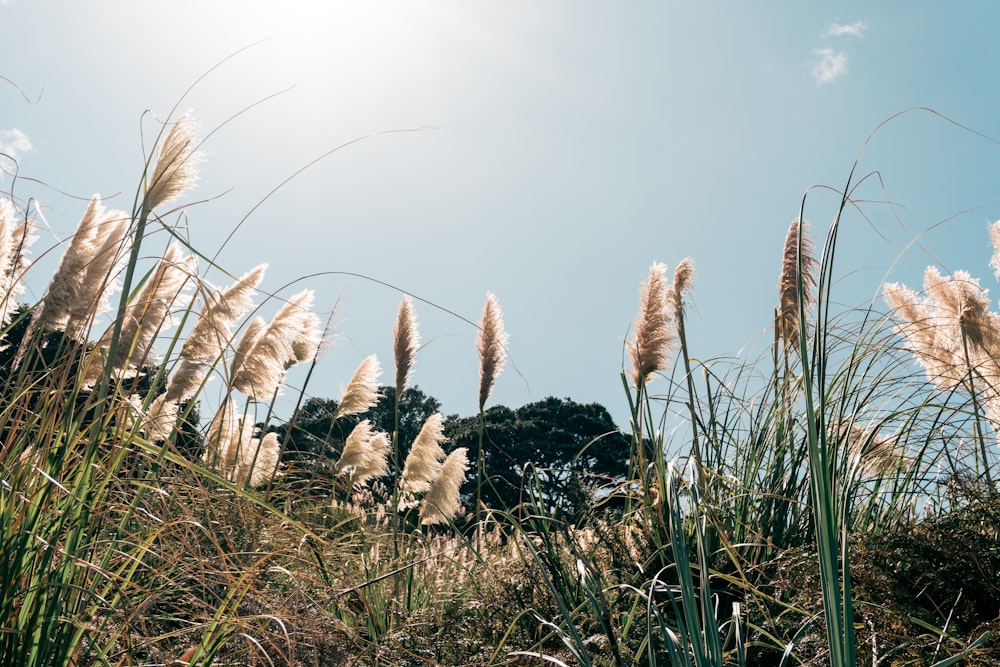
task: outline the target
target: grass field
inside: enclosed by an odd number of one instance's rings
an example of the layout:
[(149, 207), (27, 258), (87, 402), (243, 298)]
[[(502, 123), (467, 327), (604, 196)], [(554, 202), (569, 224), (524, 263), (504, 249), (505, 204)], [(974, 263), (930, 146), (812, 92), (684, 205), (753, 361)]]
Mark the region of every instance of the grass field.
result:
[[(196, 177), (198, 139), (191, 118), (181, 117), (165, 128), (129, 212), (113, 211), (92, 200), (40, 302), (21, 304), (33, 237), (30, 211), (17, 201), (0, 200), (0, 276), (3, 280), (0, 427), (0, 665), (66, 665), (905, 665), (1000, 665), (1000, 500), (996, 487), (996, 426), (1000, 416), (1000, 317), (971, 273), (928, 270), (921, 290), (885, 284), (885, 310), (838, 310), (831, 299), (839, 214), (823, 240), (797, 219), (789, 227), (775, 300), (773, 343), (761, 358), (700, 362), (691, 356), (684, 323), (694, 277), (693, 261), (650, 267), (631, 334), (622, 382), (631, 410), (628, 476), (602, 481), (581, 521), (571, 524), (530, 484), (520, 507), (484, 507), (483, 449), (447, 449), (438, 414), (427, 421), (404, 459), (397, 437), (361, 421), (332, 465), (297, 469), (286, 461), (272, 402), (289, 367), (313, 364), (325, 334), (308, 289), (286, 298), (270, 322), (249, 314), (264, 293), (265, 266), (234, 274), (229, 287), (209, 291), (196, 272), (207, 260), (178, 236), (161, 252), (151, 249), (150, 233), (170, 232), (169, 213)], [(489, 294), (479, 326), (480, 412), (504, 363), (507, 336), (498, 302)], [(361, 417), (376, 402), (380, 362), (369, 356), (347, 382), (336, 418)], [(413, 303), (402, 299), (395, 329), (395, 396), (405, 389), (419, 340)], [(199, 400), (209, 377), (226, 388), (219, 406)], [(1000, 226), (993, 225), (994, 265), (1000, 275)]]

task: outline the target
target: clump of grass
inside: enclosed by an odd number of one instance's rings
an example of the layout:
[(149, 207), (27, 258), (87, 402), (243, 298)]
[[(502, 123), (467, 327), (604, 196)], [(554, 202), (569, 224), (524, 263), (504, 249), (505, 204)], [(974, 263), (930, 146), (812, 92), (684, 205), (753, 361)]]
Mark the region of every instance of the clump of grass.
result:
[[(0, 651), (5, 665), (108, 664), (175, 660), (207, 665), (222, 658), (269, 665), (338, 661), (358, 649), (359, 636), (336, 621), (345, 589), (377, 586), (366, 579), (350, 579), (351, 568), (330, 568), (367, 540), (363, 531), (330, 541), (271, 505), (255, 490), (272, 484), (282, 467), (279, 436), (257, 421), (255, 404), (271, 402), (290, 366), (313, 361), (322, 337), (310, 289), (286, 299), (270, 323), (256, 317), (240, 327), (256, 296), (267, 265), (257, 266), (223, 290), (205, 290), (192, 256), (173, 243), (133, 291), (141, 259), (138, 249), (154, 224), (164, 224), (160, 208), (178, 199), (197, 180), (194, 124), (183, 116), (164, 135), (131, 214), (105, 209), (97, 196), (91, 201), (41, 302), (32, 307), (15, 307), (34, 234), (11, 200), (0, 201), (0, 263), (5, 289), (3, 322), (6, 345), (0, 423), (5, 442), (0, 454), (0, 511), (5, 521), (0, 541), (4, 591), (0, 598)], [(464, 478), (465, 450), (456, 450), (427, 481), (427, 488), (411, 488), (423, 524), (448, 523), (457, 513), (459, 484)], [(389, 439), (369, 430), (352, 438), (340, 457), (347, 488), (357, 492), (388, 471)], [(337, 418), (366, 412), (377, 398), (378, 363), (373, 355), (364, 361), (347, 386)], [(225, 378), (224, 399), (192, 449), (182, 447), (209, 376)], [(123, 292), (113, 323), (91, 343), (91, 333), (117, 289)], [(195, 323), (187, 335), (163, 336), (179, 306), (181, 320)], [(417, 532), (394, 562), (404, 565), (423, 539)], [(177, 357), (160, 360), (154, 347), (164, 340)], [(411, 365), (417, 339), (410, 333), (411, 345), (401, 351)], [(314, 595), (332, 600), (317, 617)], [(182, 291), (195, 284), (202, 306)], [(233, 392), (249, 399), (242, 408)]]
[[(841, 215), (853, 203), (846, 191), (818, 260), (801, 209), (782, 247), (772, 346), (760, 359), (701, 361), (685, 326), (695, 270), (691, 258), (680, 261), (669, 281), (665, 264), (653, 263), (643, 284), (622, 380), (632, 415), (627, 477), (610, 479), (581, 512), (566, 514), (545, 495), (545, 471), (525, 460), (521, 503), (515, 508), (483, 507), (485, 406), (507, 358), (507, 335), (497, 298), (488, 293), (478, 328), (480, 430), (476, 452), (448, 444), (439, 412), (429, 415), (412, 442), (400, 442), (401, 404), (420, 346), (413, 301), (402, 298), (393, 331), (395, 410), (392, 432), (379, 432), (368, 413), (378, 402), (380, 364), (374, 354), (361, 361), (329, 420), (347, 436), (313, 461), (284, 455), (294, 424), (275, 425), (273, 399), (293, 365), (314, 363), (324, 337), (311, 289), (285, 298), (270, 321), (249, 314), (260, 295), (266, 264), (213, 291), (198, 274), (194, 250), (175, 242), (151, 261), (139, 252), (197, 176), (198, 141), (188, 116), (165, 126), (129, 213), (109, 211), (93, 198), (40, 304), (18, 304), (34, 226), (12, 201), (0, 200), (0, 280), (2, 289), (0, 369), (0, 662), (13, 665), (222, 664), (662, 665), (833, 664), (911, 659), (937, 665), (997, 662), (997, 595), (989, 583), (997, 568), (997, 502), (984, 428), (996, 424), (1000, 321), (978, 281), (965, 272), (926, 271), (923, 294), (894, 283), (884, 288), (890, 316), (867, 309), (832, 312), (833, 262)], [(200, 423), (210, 377), (223, 379), (217, 411)], [(999, 223), (990, 228), (1000, 278)], [(959, 555), (972, 555), (978, 571), (956, 564)], [(111, 326), (97, 327), (103, 312), (112, 312)]]
[[(623, 377), (632, 408), (633, 433), (630, 475), (615, 492), (627, 499), (611, 530), (601, 531), (606, 555), (583, 557), (563, 536), (538, 496), (526, 532), (541, 542), (526, 550), (526, 559), (539, 567), (558, 610), (544, 619), (556, 644), (563, 644), (578, 664), (736, 665), (804, 660), (809, 664), (854, 665), (859, 658), (878, 661), (894, 651), (866, 570), (852, 565), (856, 558), (868, 564), (873, 542), (860, 536), (902, 534), (969, 499), (941, 499), (941, 470), (979, 480), (991, 489), (984, 450), (978, 446), (971, 468), (952, 450), (973, 428), (973, 441), (982, 443), (980, 427), (992, 382), (985, 351), (998, 331), (977, 282), (962, 273), (945, 280), (933, 271), (925, 299), (907, 292), (901, 325), (870, 308), (834, 315), (830, 306), (839, 215), (852, 202), (845, 197), (818, 261), (800, 215), (789, 228), (783, 249), (770, 371), (760, 375), (761, 362), (696, 362), (684, 332), (683, 294), (691, 286), (687, 271), (676, 272), (671, 286), (664, 265), (654, 264), (642, 288), (639, 314), (628, 347), (632, 374)], [(944, 607), (918, 621), (919, 635), (937, 646), (931, 661), (944, 665), (988, 655), (993, 630), (981, 628), (952, 642)], [(775, 590), (795, 558), (795, 584), (809, 599)], [(927, 367), (933, 362), (946, 370), (924, 380), (911, 371), (910, 351)], [(655, 396), (649, 389), (677, 351), (666, 390)], [(554, 645), (539, 637), (532, 655), (561, 659)], [(598, 627), (604, 652), (587, 640)], [(953, 402), (957, 390), (967, 392), (970, 403)], [(589, 572), (615, 572), (614, 583)], [(904, 288), (888, 286), (889, 301)], [(632, 572), (613, 564), (632, 561)], [(587, 593), (585, 581), (601, 581)], [(576, 558), (560, 558), (567, 548)]]

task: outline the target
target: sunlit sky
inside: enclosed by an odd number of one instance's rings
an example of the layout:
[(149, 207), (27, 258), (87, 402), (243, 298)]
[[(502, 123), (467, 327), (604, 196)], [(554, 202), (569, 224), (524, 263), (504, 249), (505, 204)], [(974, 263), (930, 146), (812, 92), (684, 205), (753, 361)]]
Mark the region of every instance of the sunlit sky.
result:
[[(444, 413), (474, 414), (479, 383), (474, 327), (452, 313), (476, 322), (488, 290), (496, 294), (504, 310), (512, 363), (501, 376), (489, 404), (516, 406), (551, 395), (604, 404), (624, 427), (627, 408), (619, 377), (640, 284), (654, 260), (673, 266), (690, 255), (697, 268), (688, 331), (693, 355), (701, 359), (760, 353), (768, 340), (783, 238), (806, 193), (805, 216), (824, 235), (856, 157), (874, 127), (910, 107), (929, 107), (975, 133), (926, 112), (906, 113), (877, 131), (863, 154), (854, 180), (876, 172), (853, 194), (860, 202), (842, 223), (834, 297), (850, 307), (876, 301), (884, 279), (917, 284), (925, 265), (967, 269), (993, 287), (985, 224), (1000, 217), (1000, 117), (997, 113), (1000, 52), (994, 44), (1000, 9), (993, 3), (736, 3), (414, 0), (403, 2), (102, 1), (0, 0), (0, 98), (0, 150), (18, 160), (18, 178), (6, 160), (0, 188), (21, 202), (37, 198), (48, 225), (35, 255), (71, 234), (91, 194), (100, 193), (116, 208), (130, 209), (144, 157), (162, 121), (190, 109), (201, 124), (207, 161), (182, 217), (193, 245), (236, 276), (265, 260), (271, 266), (262, 288), (283, 296), (311, 286), (321, 312), (336, 310), (334, 335), (305, 391), (312, 396), (337, 397), (361, 358), (376, 352), (392, 381), (391, 329), (402, 289), (415, 295), (423, 342), (412, 381), (443, 404)], [(44, 289), (59, 254), (49, 252), (32, 273), (34, 297)], [(286, 179), (332, 149), (362, 137), (308, 167), (286, 184)], [(168, 239), (162, 234), (149, 240), (148, 251), (161, 251)], [(215, 269), (206, 278), (219, 286), (231, 281)]]

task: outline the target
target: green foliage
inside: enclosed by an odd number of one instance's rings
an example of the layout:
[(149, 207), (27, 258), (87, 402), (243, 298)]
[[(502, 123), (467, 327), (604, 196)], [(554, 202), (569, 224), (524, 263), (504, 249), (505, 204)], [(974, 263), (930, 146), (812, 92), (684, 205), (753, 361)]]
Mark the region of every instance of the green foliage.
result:
[[(484, 457), (488, 482), (483, 493), (484, 502), (488, 507), (514, 509), (528, 501), (528, 488), (534, 476), (540, 480), (540, 495), (546, 505), (571, 521), (578, 521), (589, 513), (599, 490), (612, 484), (624, 474), (629, 450), (629, 439), (621, 434), (605, 408), (597, 404), (579, 404), (570, 400), (550, 397), (515, 409), (497, 406), (484, 411)], [(474, 452), (479, 445), (479, 417), (451, 418), (445, 425), (446, 434), (454, 445), (467, 447)]]

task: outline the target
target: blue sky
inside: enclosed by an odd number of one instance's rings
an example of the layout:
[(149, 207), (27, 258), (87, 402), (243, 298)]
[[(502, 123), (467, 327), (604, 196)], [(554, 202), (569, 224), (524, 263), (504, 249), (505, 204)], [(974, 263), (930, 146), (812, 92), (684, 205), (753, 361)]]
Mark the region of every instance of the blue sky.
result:
[[(50, 231), (36, 247), (40, 251), (70, 234), (92, 193), (128, 209), (141, 171), (144, 150), (172, 109), (193, 110), (207, 136), (201, 182), (184, 214), (192, 243), (235, 275), (265, 260), (271, 266), (263, 288), (287, 296), (305, 286), (316, 289), (318, 310), (336, 310), (335, 332), (307, 392), (335, 398), (362, 357), (376, 352), (391, 379), (391, 329), (400, 295), (393, 289), (336, 271), (368, 275), (475, 321), (490, 290), (504, 307), (512, 364), (499, 379), (491, 403), (515, 406), (550, 395), (603, 403), (623, 426), (627, 407), (618, 376), (641, 281), (654, 260), (673, 266), (690, 255), (697, 269), (688, 331), (694, 356), (704, 360), (762, 348), (768, 339), (784, 233), (807, 191), (806, 218), (824, 235), (851, 167), (869, 132), (889, 117), (910, 107), (929, 107), (987, 137), (1000, 137), (997, 99), (1000, 59), (993, 34), (1000, 12), (992, 3), (883, 3), (473, 2), (454, 0), (396, 2), (102, 1), (0, 0), (0, 74), (21, 88), (0, 82), (0, 149), (18, 158), (20, 178), (2, 177), (0, 190), (41, 202)], [(861, 159), (858, 175), (878, 172), (854, 194), (863, 201), (843, 222), (835, 297), (850, 307), (876, 300), (885, 278), (917, 285), (925, 265), (967, 269), (992, 287), (985, 223), (1000, 218), (1000, 145), (923, 111), (891, 121), (874, 136)], [(445, 311), (417, 302), (423, 341), (412, 381), (442, 402), (445, 413), (473, 414), (479, 381), (473, 327)], [(37, 266), (31, 285), (43, 290), (58, 256), (51, 252)], [(321, 154), (365, 136), (307, 169), (255, 208), (270, 191)], [(228, 284), (222, 273), (209, 272), (210, 282)]]

